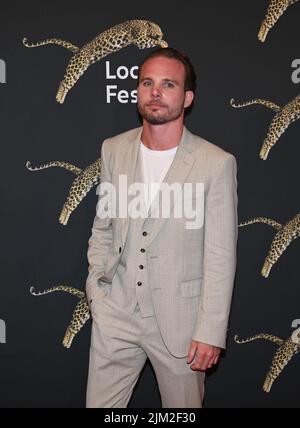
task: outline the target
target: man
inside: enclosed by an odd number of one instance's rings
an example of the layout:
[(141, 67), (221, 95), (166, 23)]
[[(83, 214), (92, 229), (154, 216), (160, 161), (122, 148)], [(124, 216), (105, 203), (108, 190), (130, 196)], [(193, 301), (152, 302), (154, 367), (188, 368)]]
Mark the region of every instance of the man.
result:
[[(171, 48), (154, 50), (140, 66), (138, 89), (138, 109), (144, 123), (141, 127), (104, 141), (101, 150), (101, 192), (88, 249), (89, 271), (86, 288), (93, 319), (87, 399), (87, 407), (126, 407), (148, 356), (156, 374), (163, 407), (180, 408), (202, 407), (205, 371), (218, 363), (221, 348), (225, 348), (226, 336), (236, 264), (237, 224), (236, 162), (234, 157), (220, 148), (190, 133), (184, 126), (185, 111), (192, 106), (196, 84), (195, 72), (188, 58)], [(145, 217), (121, 215), (121, 205), (126, 208), (127, 189), (135, 183), (143, 183), (143, 197), (138, 201), (147, 208)], [(166, 186), (178, 185), (182, 188), (189, 183), (193, 185), (184, 196), (178, 192), (170, 204), (169, 216), (159, 216), (160, 194), (158, 187), (153, 190), (153, 182)], [(195, 203), (199, 212), (202, 208), (203, 219), (193, 225), (182, 216), (171, 216), (175, 209), (182, 207), (182, 203)], [(108, 193), (103, 190), (108, 183), (117, 191), (111, 192), (107, 206), (103, 203)], [(115, 205), (114, 196), (118, 199), (118, 215), (104, 215)], [(126, 177), (127, 188), (122, 184)]]

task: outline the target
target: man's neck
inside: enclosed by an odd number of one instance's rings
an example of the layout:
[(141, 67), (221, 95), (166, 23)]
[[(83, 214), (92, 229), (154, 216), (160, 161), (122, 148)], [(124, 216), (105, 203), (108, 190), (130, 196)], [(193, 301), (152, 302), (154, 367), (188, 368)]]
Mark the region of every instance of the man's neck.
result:
[(150, 149), (155, 150), (165, 150), (173, 148), (177, 146), (180, 142), (182, 136), (183, 130), (183, 120), (170, 122), (162, 125), (152, 125), (144, 120), (143, 125), (143, 129), (141, 139), (144, 145)]

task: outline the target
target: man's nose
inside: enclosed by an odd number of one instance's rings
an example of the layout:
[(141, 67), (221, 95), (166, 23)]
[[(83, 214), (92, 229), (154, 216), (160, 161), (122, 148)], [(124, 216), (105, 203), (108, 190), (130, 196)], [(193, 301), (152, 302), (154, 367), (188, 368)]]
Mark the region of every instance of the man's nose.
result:
[(154, 99), (160, 98), (161, 95), (160, 90), (158, 87), (154, 86), (153, 85), (152, 92), (151, 94)]

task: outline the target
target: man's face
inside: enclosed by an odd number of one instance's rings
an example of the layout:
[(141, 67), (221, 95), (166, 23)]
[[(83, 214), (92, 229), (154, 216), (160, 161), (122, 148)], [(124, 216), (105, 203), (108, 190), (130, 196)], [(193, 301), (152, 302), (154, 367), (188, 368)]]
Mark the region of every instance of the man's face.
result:
[(185, 83), (185, 69), (183, 64), (179, 60), (162, 57), (156, 57), (146, 61), (140, 72), (140, 79), (138, 87), (138, 95), (137, 99), (139, 112), (144, 119), (153, 125), (164, 124), (178, 119), (184, 115), (184, 109), (190, 105), (193, 99), (193, 91), (185, 91), (184, 87)]

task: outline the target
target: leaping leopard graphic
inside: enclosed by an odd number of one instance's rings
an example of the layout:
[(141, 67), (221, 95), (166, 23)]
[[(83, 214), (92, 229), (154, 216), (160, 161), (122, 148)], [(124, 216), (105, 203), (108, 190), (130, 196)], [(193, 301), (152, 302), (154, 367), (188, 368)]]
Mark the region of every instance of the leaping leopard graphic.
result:
[(267, 101), (263, 99), (256, 99), (239, 104), (236, 104), (234, 99), (231, 99), (230, 104), (235, 108), (240, 108), (253, 105), (254, 104), (259, 104), (271, 109), (277, 113), (271, 122), (267, 136), (264, 141), (259, 155), (262, 160), (266, 160), (271, 149), (277, 142), (281, 136), (291, 124), (300, 118), (300, 95), (298, 95), (287, 104), (283, 108), (277, 105), (270, 101)]
[(274, 343), (280, 347), (276, 352), (273, 358), (272, 362), (271, 367), (266, 377), (265, 381), (263, 385), (263, 390), (267, 393), (269, 393), (275, 380), (279, 377), (285, 367), (290, 361), (294, 356), (300, 352), (300, 328), (296, 329), (292, 335), (286, 340), (281, 339), (273, 335), (263, 333), (255, 335), (247, 339), (242, 340), (236, 335), (234, 338), (235, 342), (239, 344), (243, 344), (248, 343), (255, 340), (262, 339), (270, 341)]
[(261, 273), (263, 277), (267, 278), (268, 277), (273, 266), (279, 259), (283, 253), (291, 243), (292, 241), (300, 236), (300, 213), (299, 213), (293, 217), (293, 218), (283, 225), (274, 220), (268, 218), (260, 217), (239, 224), (239, 227), (241, 227), (256, 223), (263, 223), (271, 226), (278, 230), (272, 242), (270, 250), (264, 262)]
[(63, 341), (63, 346), (69, 349), (71, 346), (75, 337), (86, 323), (90, 317), (88, 302), (85, 293), (79, 290), (66, 286), (57, 286), (50, 289), (46, 290), (42, 292), (35, 292), (34, 286), (30, 288), (30, 293), (35, 296), (42, 296), (53, 292), (60, 291), (68, 293), (74, 295), (80, 299), (79, 303), (76, 306), (72, 318), (71, 322), (66, 331)]
[(69, 218), (72, 213), (91, 189), (95, 185), (99, 184), (100, 180), (101, 167), (99, 158), (96, 161), (87, 167), (83, 170), (71, 164), (66, 162), (56, 161), (45, 164), (38, 167), (32, 167), (30, 161), (26, 162), (26, 167), (31, 171), (39, 171), (47, 168), (54, 167), (60, 167), (68, 170), (72, 172), (78, 176), (73, 182), (71, 186), (67, 200), (63, 206), (59, 219), (59, 222), (63, 225), (67, 225)]
[(268, 33), (277, 22), (289, 6), (297, 2), (299, 0), (271, 0), (269, 4), (266, 16), (262, 23), (258, 34), (258, 38), (261, 42), (265, 42)]
[(23, 39), (23, 43), (26, 47), (30, 48), (53, 44), (58, 45), (67, 49), (74, 53), (67, 67), (65, 75), (63, 80), (60, 84), (57, 94), (56, 99), (59, 103), (63, 103), (68, 93), (73, 87), (88, 68), (93, 64), (110, 54), (114, 53), (131, 44), (135, 45), (140, 49), (144, 49), (159, 46), (164, 48), (168, 47), (168, 43), (162, 39), (163, 35), (161, 28), (155, 23), (145, 20), (130, 20), (115, 26), (103, 32), (91, 41), (80, 48), (66, 41), (60, 39), (54, 38), (47, 39), (36, 43), (29, 43), (26, 37)]

